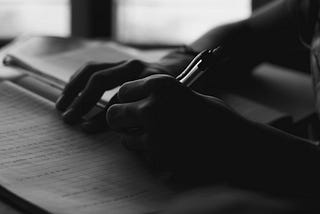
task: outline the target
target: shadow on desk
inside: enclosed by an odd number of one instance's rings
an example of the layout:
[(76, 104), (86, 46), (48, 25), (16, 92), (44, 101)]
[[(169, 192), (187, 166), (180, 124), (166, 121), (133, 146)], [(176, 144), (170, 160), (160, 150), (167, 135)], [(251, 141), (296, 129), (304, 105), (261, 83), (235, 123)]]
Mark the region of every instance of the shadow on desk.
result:
[(243, 83), (240, 83), (235, 86), (226, 87), (222, 90), (210, 89), (207, 94), (219, 97), (240, 114), (249, 119), (258, 122), (270, 125), (283, 130), (302, 137), (308, 137), (307, 129), (311, 121), (317, 119), (314, 112), (314, 96), (312, 88), (312, 82), (311, 77), (309, 74), (268, 63), (263, 63), (255, 68), (250, 78)]

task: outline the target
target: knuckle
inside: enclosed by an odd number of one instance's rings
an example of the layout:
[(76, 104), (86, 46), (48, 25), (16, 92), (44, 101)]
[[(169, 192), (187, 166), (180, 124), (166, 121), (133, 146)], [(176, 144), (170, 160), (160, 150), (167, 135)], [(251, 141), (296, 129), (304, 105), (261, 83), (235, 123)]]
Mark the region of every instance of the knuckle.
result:
[(177, 80), (172, 77), (167, 75), (155, 75), (146, 81), (146, 87), (151, 88), (156, 90), (161, 89), (166, 89), (171, 88), (177, 84)]
[(98, 64), (99, 63), (93, 62), (87, 62), (82, 68), (82, 70), (91, 70), (96, 68)]
[(104, 75), (103, 77), (102, 73), (96, 73), (91, 76), (89, 81), (92, 86), (95, 87), (99, 87), (99, 88), (104, 85)]
[(89, 76), (90, 76), (91, 73), (94, 72), (96, 64), (97, 63), (89, 62), (87, 63), (80, 67), (81, 68), (76, 71), (78, 72), (76, 72), (72, 75), (70, 79), (71, 81), (78, 78), (83, 78)]
[(95, 72), (96, 68), (95, 70), (96, 65), (92, 63), (88, 63), (90, 64), (86, 64), (81, 70), (80, 68), (80, 73), (81, 75), (85, 75), (86, 76), (91, 74), (91, 73)]
[(128, 72), (128, 76), (129, 80), (133, 78), (141, 77), (143, 76), (141, 76), (144, 71), (146, 67), (146, 63), (139, 60), (134, 59), (127, 62), (126, 70), (125, 68), (124, 71), (127, 70), (127, 71), (130, 70), (130, 72)]
[(131, 83), (129, 82), (125, 82), (127, 83), (123, 83), (119, 89), (118, 94), (118, 98), (121, 99), (126, 96), (129, 87)]
[(131, 60), (130, 59), (127, 63), (127, 66), (132, 69), (135, 70), (142, 70), (144, 67), (144, 63), (142, 61), (135, 59)]

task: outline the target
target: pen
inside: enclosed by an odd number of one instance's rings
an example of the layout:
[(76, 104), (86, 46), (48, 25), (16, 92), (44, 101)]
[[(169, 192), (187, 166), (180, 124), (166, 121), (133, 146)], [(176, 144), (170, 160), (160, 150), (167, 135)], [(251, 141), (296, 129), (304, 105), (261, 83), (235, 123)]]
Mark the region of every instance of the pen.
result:
[(214, 49), (208, 49), (203, 51), (198, 54), (184, 70), (181, 74), (176, 77), (177, 80), (188, 87), (192, 86), (192, 85), (195, 81), (212, 67), (216, 62), (220, 61), (224, 55), (221, 45), (216, 48)]

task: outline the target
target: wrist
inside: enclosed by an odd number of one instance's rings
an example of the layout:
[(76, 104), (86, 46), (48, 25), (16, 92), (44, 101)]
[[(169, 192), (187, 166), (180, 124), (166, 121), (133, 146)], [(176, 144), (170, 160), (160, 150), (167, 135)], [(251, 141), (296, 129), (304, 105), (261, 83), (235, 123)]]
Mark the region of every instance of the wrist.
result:
[(188, 65), (194, 58), (198, 53), (198, 52), (193, 50), (191, 47), (187, 46), (183, 46), (174, 50), (173, 50), (163, 57), (157, 62), (152, 64), (151, 68), (158, 70), (175, 77), (179, 75)]

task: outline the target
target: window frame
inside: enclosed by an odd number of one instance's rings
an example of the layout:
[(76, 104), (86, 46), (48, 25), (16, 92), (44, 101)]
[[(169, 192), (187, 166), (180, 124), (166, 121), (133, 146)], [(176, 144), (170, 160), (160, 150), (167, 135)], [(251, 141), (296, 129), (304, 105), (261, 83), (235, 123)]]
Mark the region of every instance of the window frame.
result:
[[(97, 0), (70, 0), (71, 28), (71, 36), (73, 37), (94, 38), (113, 39), (114, 27), (114, 21), (115, 17), (114, 10), (114, 0), (107, 0), (103, 1)], [(254, 9), (262, 3), (269, 0), (252, 0), (252, 9)], [(0, 46), (3, 46), (9, 42), (14, 38), (0, 38)], [(143, 44), (138, 46), (144, 46)], [(145, 45), (148, 47), (151, 45)]]
[(71, 36), (90, 38), (112, 38), (113, 20), (113, 0), (107, 0), (103, 1), (97, 0), (70, 0), (71, 4)]

